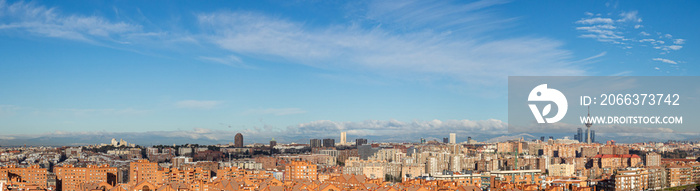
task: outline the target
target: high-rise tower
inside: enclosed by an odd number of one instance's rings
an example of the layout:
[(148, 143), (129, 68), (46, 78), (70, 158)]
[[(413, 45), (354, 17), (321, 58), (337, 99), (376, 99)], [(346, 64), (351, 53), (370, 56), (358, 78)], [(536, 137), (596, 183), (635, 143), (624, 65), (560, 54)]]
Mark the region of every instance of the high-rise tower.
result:
[(341, 132), (340, 139), (340, 144), (342, 145), (346, 145), (347, 143), (346, 136), (346, 132)]
[(240, 148), (243, 147), (243, 135), (241, 133), (237, 133), (234, 138), (234, 147)]
[(575, 134), (575, 140), (579, 141), (581, 143), (585, 142), (584, 141), (584, 134), (582, 128), (577, 128), (577, 134)]
[(590, 106), (588, 106), (588, 115), (585, 125), (587, 128), (587, 134), (586, 132), (587, 138), (587, 143), (590, 144), (592, 143), (591, 136), (591, 132), (590, 128), (592, 125), (591, 119), (590, 116)]

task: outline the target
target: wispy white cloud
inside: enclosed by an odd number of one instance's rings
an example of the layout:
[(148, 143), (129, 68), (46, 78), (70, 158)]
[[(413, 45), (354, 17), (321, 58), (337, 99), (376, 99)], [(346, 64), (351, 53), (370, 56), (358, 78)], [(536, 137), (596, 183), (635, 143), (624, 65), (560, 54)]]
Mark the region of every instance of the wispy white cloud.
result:
[[(479, 135), (496, 136), (507, 133), (507, 124), (499, 120), (492, 119), (488, 120), (448, 120), (444, 121), (440, 120), (423, 121), (419, 120), (410, 121), (386, 120), (369, 120), (358, 122), (341, 122), (326, 120), (315, 121), (289, 126), (285, 128), (276, 128), (268, 125), (242, 129), (216, 129), (196, 127), (188, 130), (149, 131), (143, 132), (122, 132), (82, 131), (58, 131), (36, 134), (5, 135), (4, 139), (22, 139), (42, 137), (88, 137), (92, 139), (100, 139), (106, 142), (113, 138), (124, 138), (128, 141), (135, 139), (140, 139), (141, 144), (159, 142), (157, 139), (167, 138), (169, 144), (182, 142), (173, 140), (185, 139), (202, 141), (206, 140), (230, 142), (236, 133), (242, 133), (247, 143), (254, 142), (264, 142), (273, 137), (278, 140), (291, 141), (301, 139), (308, 142), (308, 138), (335, 137), (342, 131), (347, 131), (349, 136), (366, 137), (382, 137), (382, 139), (415, 140), (419, 137), (443, 137), (451, 133), (457, 133), (461, 135)], [(75, 140), (84, 142), (85, 140)], [(2, 142), (3, 136), (0, 136)]]
[[(595, 39), (602, 42), (608, 42), (616, 44), (624, 44), (623, 41), (627, 40), (622, 33), (617, 25), (616, 21), (611, 18), (593, 17), (595, 18), (583, 18), (575, 22), (575, 23), (583, 26), (576, 27), (575, 29), (584, 33), (578, 37), (585, 38), (590, 38)], [(617, 22), (624, 22), (624, 19), (620, 20), (617, 20)], [(590, 15), (586, 14), (588, 17), (592, 17)]]
[(21, 34), (26, 32), (41, 36), (67, 39), (94, 42), (98, 40), (117, 41), (122, 37), (127, 34), (140, 31), (142, 26), (124, 22), (116, 22), (110, 21), (102, 17), (94, 16), (70, 15), (64, 14), (54, 8), (49, 8), (31, 3), (27, 3), (20, 1), (8, 5), (5, 1), (0, 1), (0, 17), (4, 21), (0, 23), (0, 30), (11, 31), (16, 32)]
[(230, 56), (220, 57), (214, 57), (200, 56), (199, 58), (206, 61), (214, 62), (220, 64), (222, 64), (234, 67), (245, 68), (253, 68), (252, 66), (245, 64), (241, 58), (237, 56), (233, 55), (228, 55)]
[(175, 105), (180, 108), (200, 109), (209, 109), (213, 108), (222, 104), (224, 102), (219, 101), (205, 100), (181, 100), (183, 101), (178, 101)]
[(611, 24), (615, 22), (610, 18), (606, 18), (596, 17), (594, 18), (585, 18), (575, 22), (578, 24)]
[(303, 135), (303, 134), (312, 135), (334, 135), (341, 131), (346, 131), (350, 134), (362, 136), (387, 136), (391, 137), (400, 136), (408, 136), (412, 137), (418, 135), (426, 136), (443, 135), (450, 133), (467, 134), (471, 133), (486, 134), (500, 134), (507, 133), (508, 128), (506, 123), (499, 120), (491, 119), (489, 120), (480, 120), (476, 121), (470, 120), (448, 120), (444, 121), (440, 120), (421, 121), (417, 120), (409, 122), (394, 120), (368, 120), (360, 122), (342, 122), (326, 120), (322, 120), (299, 124), (299, 125), (288, 127), (294, 134)]
[(616, 21), (619, 22), (626, 22), (630, 21), (635, 22), (642, 22), (642, 19), (637, 16), (638, 12), (639, 11), (631, 11), (629, 12), (623, 12), (620, 14), (619, 15), (621, 18)]
[(669, 49), (672, 50), (679, 50), (683, 47), (682, 46), (676, 45), (671, 45), (666, 47)]
[(608, 53), (606, 52), (602, 52), (598, 54), (581, 60), (577, 61), (577, 63), (584, 63), (588, 61), (594, 60), (601, 57), (605, 56)]
[[(644, 26), (640, 23), (643, 21), (637, 11), (629, 11), (618, 14), (616, 19), (599, 17), (593, 17), (591, 14), (585, 13), (586, 17), (575, 22), (577, 25), (576, 30), (582, 33), (579, 37), (584, 38), (590, 38), (595, 39), (601, 42), (612, 43), (623, 49), (630, 49), (636, 47), (651, 47), (662, 51), (661, 54), (665, 54), (683, 48), (677, 42), (676, 45), (662, 45), (666, 43), (666, 41), (662, 39), (672, 39), (674, 35), (668, 34), (664, 34), (660, 32), (655, 32), (658, 36), (658, 38), (650, 38), (651, 34), (645, 31), (640, 31), (638, 32), (634, 29), (639, 29)], [(681, 45), (684, 41), (681, 38), (680, 42)], [(630, 34), (634, 34), (638, 33), (639, 35), (627, 35)], [(639, 36), (643, 39), (638, 39)]]
[(670, 64), (678, 64), (677, 62), (672, 60), (661, 58), (654, 58), (651, 60), (658, 61)]
[(370, 1), (363, 9), (367, 10), (361, 17), (370, 21), (379, 23), (383, 27), (408, 28), (429, 27), (437, 30), (448, 27), (453, 31), (468, 32), (488, 30), (503, 24), (510, 19), (500, 19), (486, 12), (488, 8), (507, 3), (509, 1), (499, 0), (481, 0), (464, 4), (445, 1), (420, 1), (416, 0), (398, 1)]
[(623, 72), (614, 73), (616, 74), (611, 74), (611, 76), (627, 76), (633, 73), (632, 71), (621, 71)]
[(268, 108), (266, 109), (253, 109), (245, 111), (244, 113), (248, 114), (269, 115), (283, 116), (286, 115), (301, 114), (306, 113), (308, 112), (304, 110), (299, 108)]
[(674, 44), (680, 45), (685, 43), (685, 39), (675, 39), (674, 42)]
[[(517, 18), (503, 18), (490, 9), (508, 1), (480, 1), (469, 3), (438, 1), (433, 2), (415, 1), (374, 1), (362, 4), (361, 13), (350, 21), (332, 25), (310, 26), (301, 21), (283, 19), (277, 16), (253, 12), (221, 12), (196, 14), (196, 20), (201, 28), (197, 34), (177, 34), (173, 32), (145, 31), (140, 24), (113, 20), (98, 16), (87, 16), (61, 12), (58, 8), (49, 8), (32, 3), (18, 2), (9, 4), (2, 1), (0, 5), (0, 30), (12, 31), (34, 35), (108, 44), (118, 47), (143, 48), (150, 52), (156, 49), (168, 49), (176, 46), (162, 46), (183, 43), (205, 46), (212, 45), (227, 52), (228, 56), (197, 55), (193, 57), (203, 61), (228, 65), (236, 67), (250, 68), (255, 66), (241, 58), (280, 60), (322, 68), (354, 69), (370, 71), (376, 74), (414, 80), (417, 73), (421, 80), (446, 77), (469, 83), (480, 83), (505, 82), (504, 75), (584, 75), (582, 67), (569, 63), (573, 53), (562, 48), (562, 42), (548, 38), (527, 36), (519, 37), (498, 37), (486, 32), (511, 27)], [(116, 18), (121, 18), (122, 12), (114, 8)], [(600, 25), (602, 30), (611, 26)]]
[(666, 46), (656, 46), (653, 48), (661, 50), (663, 50), (665, 54), (666, 53), (670, 52), (672, 50), (677, 51), (675, 50), (679, 50), (684, 47), (683, 46), (677, 45), (668, 45)]
[[(281, 59), (295, 63), (325, 68), (361, 69), (383, 75), (392, 75), (407, 79), (416, 79), (416, 74), (428, 79), (434, 76), (441, 78), (448, 77), (467, 83), (476, 83), (500, 81), (505, 82), (503, 76), (514, 75), (582, 75), (584, 70), (570, 63), (571, 53), (561, 48), (562, 42), (546, 38), (521, 37), (517, 38), (497, 38), (489, 37), (490, 41), (485, 41), (481, 38), (489, 35), (476, 32), (472, 35), (460, 35), (438, 30), (419, 30), (414, 32), (385, 30), (381, 26), (366, 28), (353, 24), (343, 25), (307, 27), (304, 23), (281, 19), (263, 14), (247, 12), (220, 12), (211, 14), (198, 14), (198, 20), (211, 42), (238, 55), (273, 60)], [(432, 15), (422, 15), (423, 11), (413, 12), (405, 7), (416, 7), (416, 5), (402, 5), (398, 9), (407, 14), (419, 14), (414, 17), (426, 16), (433, 20), (442, 19), (446, 21), (452, 18), (454, 14), (478, 14), (463, 10), (448, 14), (445, 18)], [(452, 7), (440, 4), (430, 9), (434, 13), (441, 13), (440, 9), (454, 11)], [(403, 17), (385, 20), (387, 22), (401, 22)], [(472, 22), (465, 21), (453, 24), (471, 26)], [(378, 15), (381, 10), (369, 10), (374, 15)]]
[[(402, 141), (417, 141), (420, 137), (431, 139), (444, 137), (451, 133), (456, 133), (459, 139), (463, 139), (467, 136), (471, 136), (475, 139), (483, 141), (495, 137), (513, 135), (520, 132), (509, 129), (508, 124), (499, 120), (492, 119), (488, 120), (431, 120), (427, 121), (369, 120), (357, 122), (344, 122), (325, 120), (314, 121), (290, 126), (283, 128), (276, 128), (268, 125), (242, 129), (217, 129), (197, 127), (185, 130), (148, 131), (142, 132), (66, 131), (58, 131), (36, 134), (0, 135), (0, 142), (16, 142), (40, 137), (42, 141), (54, 138), (63, 138), (58, 140), (64, 142), (53, 142), (52, 144), (62, 145), (85, 142), (96, 143), (106, 143), (112, 138), (123, 138), (131, 143), (142, 144), (182, 144), (192, 141), (202, 144), (230, 143), (235, 135), (241, 132), (244, 136), (245, 144), (254, 143), (265, 143), (273, 137), (277, 140), (287, 144), (297, 140), (307, 144), (309, 138), (337, 137), (341, 131), (347, 132), (350, 137), (378, 138), (377, 141), (387, 140)], [(661, 139), (670, 136), (674, 136), (680, 139), (699, 136), (699, 133), (679, 133), (667, 128), (609, 126), (599, 126), (596, 130), (597, 135), (605, 135), (618, 138), (629, 137), (644, 137)], [(561, 124), (554, 126), (547, 126), (535, 125), (521, 130), (533, 133), (572, 133), (582, 125)], [(32, 144), (44, 144), (42, 143), (32, 142)]]

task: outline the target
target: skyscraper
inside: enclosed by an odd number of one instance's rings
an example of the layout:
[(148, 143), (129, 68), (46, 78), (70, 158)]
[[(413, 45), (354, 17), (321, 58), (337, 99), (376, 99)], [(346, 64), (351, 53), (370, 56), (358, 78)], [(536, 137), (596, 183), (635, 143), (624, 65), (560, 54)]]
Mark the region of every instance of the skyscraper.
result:
[(334, 139), (326, 138), (328, 139), (323, 139), (323, 147), (335, 147), (335, 141)]
[(356, 146), (360, 146), (361, 145), (367, 144), (367, 139), (362, 138), (358, 138), (357, 140), (356, 138)]
[(577, 130), (577, 134), (574, 136), (575, 140), (576, 140), (582, 143), (584, 142), (584, 137), (582, 128), (578, 128)]
[(345, 145), (347, 143), (346, 136), (346, 132), (341, 132), (340, 139), (340, 143), (341, 145)]
[(449, 136), (449, 143), (452, 144), (456, 144), (456, 133), (450, 133)]
[(310, 139), (310, 147), (314, 148), (318, 147), (322, 147), (322, 143), (320, 139)]
[(443, 143), (447, 144), (447, 142), (448, 144), (450, 140), (448, 139), (450, 138), (445, 137), (444, 139), (443, 137)]
[(238, 133), (235, 135), (234, 142), (234, 147), (239, 147), (237, 148), (243, 147), (244, 142), (243, 137), (244, 136), (240, 133)]

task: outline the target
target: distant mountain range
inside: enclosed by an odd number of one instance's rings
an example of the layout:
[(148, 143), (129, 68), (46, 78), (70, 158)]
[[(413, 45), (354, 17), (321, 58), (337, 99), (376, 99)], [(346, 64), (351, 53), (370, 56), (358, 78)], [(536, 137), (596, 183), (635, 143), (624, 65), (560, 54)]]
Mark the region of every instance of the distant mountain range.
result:
[[(21, 146), (25, 145), (38, 146), (67, 146), (90, 145), (105, 143), (109, 143), (112, 138), (118, 139), (123, 139), (129, 143), (146, 146), (154, 145), (191, 144), (202, 144), (206, 145), (217, 144), (227, 144), (233, 141), (233, 136), (236, 132), (230, 131), (231, 136), (226, 135), (222, 138), (218, 138), (209, 136), (201, 136), (185, 133), (148, 132), (130, 133), (95, 132), (87, 133), (61, 133), (47, 134), (33, 137), (25, 136), (6, 136), (0, 137), (0, 146)], [(694, 134), (674, 134), (666, 135), (660, 134), (622, 135), (616, 135), (598, 134), (595, 138), (596, 142), (603, 143), (608, 140), (614, 140), (619, 143), (651, 142), (664, 142), (668, 140), (689, 141), (699, 141), (700, 137)], [(511, 140), (517, 140), (521, 138), (527, 141), (539, 138), (544, 135), (547, 140), (551, 135), (556, 139), (566, 137), (570, 139), (573, 137), (573, 133), (569, 134), (528, 134), (524, 133), (518, 134), (486, 134), (458, 134), (457, 142), (462, 142), (466, 141), (468, 136), (479, 142), (501, 142)], [(364, 138), (371, 142), (419, 142), (421, 137), (429, 141), (434, 140), (441, 142), (443, 137), (448, 137), (448, 135), (443, 136), (427, 133), (419, 135), (405, 136), (364, 136), (360, 137), (349, 134), (347, 138), (349, 142), (353, 142), (357, 138)], [(291, 135), (287, 136), (280, 135), (274, 136), (275, 140), (279, 143), (299, 143), (308, 144), (310, 138), (316, 138), (320, 139), (329, 138), (335, 138), (337, 144), (339, 141), (339, 132), (338, 135), (316, 136), (308, 135), (310, 136)], [(244, 133), (244, 144), (259, 143), (268, 144), (273, 136), (265, 137), (257, 135), (248, 136)]]

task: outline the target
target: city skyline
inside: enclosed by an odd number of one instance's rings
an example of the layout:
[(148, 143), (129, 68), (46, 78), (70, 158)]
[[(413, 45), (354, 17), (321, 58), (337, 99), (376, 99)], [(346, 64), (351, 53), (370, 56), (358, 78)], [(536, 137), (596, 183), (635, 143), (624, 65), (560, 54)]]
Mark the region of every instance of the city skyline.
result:
[[(85, 2), (78, 4), (65, 2), (0, 0), (0, 118), (0, 145), (72, 145), (104, 143), (113, 138), (122, 138), (141, 145), (184, 143), (212, 144), (233, 142), (236, 133), (241, 133), (252, 142), (267, 143), (273, 137), (281, 143), (301, 142), (310, 138), (337, 138), (340, 132), (348, 132), (346, 141), (364, 138), (373, 141), (412, 141), (441, 139), (454, 132), (458, 143), (473, 137), (479, 141), (524, 136), (532, 140), (542, 136), (573, 137), (579, 127), (554, 135), (508, 133), (507, 76), (698, 76), (698, 31), (699, 2), (611, 1), (582, 2), (480, 1), (449, 1), (269, 2), (169, 2), (159, 1), (137, 2)], [(647, 134), (648, 140), (699, 140), (700, 131)], [(593, 125), (597, 143), (613, 139), (635, 141), (639, 135), (613, 134), (599, 131)]]

